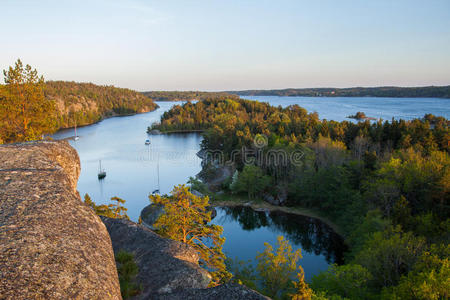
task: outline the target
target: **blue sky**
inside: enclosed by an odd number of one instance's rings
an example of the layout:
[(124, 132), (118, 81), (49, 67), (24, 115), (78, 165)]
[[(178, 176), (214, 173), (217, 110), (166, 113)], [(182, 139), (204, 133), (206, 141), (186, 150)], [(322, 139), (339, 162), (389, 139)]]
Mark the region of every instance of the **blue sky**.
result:
[(70, 80), (112, 85), (140, 90), (213, 90), (266, 89), (296, 87), (338, 87), (390, 85), (409, 86), (450, 85), (450, 0), (444, 0), (372, 0), (249, 1), (244, 0), (213, 1), (182, 1), (106, 0), (74, 1), (68, 0), (48, 1), (0, 0), (0, 69), (5, 69), (18, 58), (36, 68), (48, 80)]

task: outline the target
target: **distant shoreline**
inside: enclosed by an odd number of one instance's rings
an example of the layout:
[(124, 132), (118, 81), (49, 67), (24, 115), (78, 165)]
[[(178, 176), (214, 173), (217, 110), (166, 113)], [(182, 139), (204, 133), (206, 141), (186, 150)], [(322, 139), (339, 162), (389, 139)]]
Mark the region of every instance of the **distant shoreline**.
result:
[[(317, 96), (297, 95), (238, 95), (243, 99), (247, 100), (251, 100), (253, 101), (255, 99), (249, 99), (244, 97), (254, 97), (252, 96), (261, 97), (275, 97), (292, 98), (296, 97), (319, 98), (385, 98), (404, 99), (435, 99), (450, 100), (450, 97), (427, 97), (423, 96), (411, 97), (406, 96), (402, 97), (398, 96), (397, 97), (393, 96), (370, 96), (372, 95), (366, 96)], [(166, 102), (170, 102), (172, 101), (164, 101)]]
[(388, 98), (435, 98), (450, 99), (450, 85), (446, 86), (435, 86), (413, 87), (364, 87), (342, 88), (291, 88), (283, 89), (261, 90), (250, 90), (226, 91), (226, 93), (242, 96), (266, 96), (309, 97), (365, 97)]

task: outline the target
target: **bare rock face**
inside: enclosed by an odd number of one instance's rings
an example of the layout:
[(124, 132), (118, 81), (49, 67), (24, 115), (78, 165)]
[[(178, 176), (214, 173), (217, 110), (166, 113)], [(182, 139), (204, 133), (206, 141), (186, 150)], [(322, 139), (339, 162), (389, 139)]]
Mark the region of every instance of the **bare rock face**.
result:
[(210, 279), (208, 272), (198, 266), (198, 253), (191, 247), (182, 243), (161, 237), (145, 226), (137, 224), (125, 219), (114, 219), (101, 217), (111, 236), (115, 253), (123, 250), (133, 253), (139, 271), (136, 279), (142, 288), (141, 293), (131, 299), (174, 300), (197, 300), (201, 299), (214, 300), (264, 300), (268, 298), (242, 285), (234, 284), (226, 284), (212, 288), (207, 288)]
[(0, 146), (0, 299), (121, 299), (116, 266), (110, 238), (106, 229), (99, 217), (82, 202), (76, 190), (76, 184), (80, 171), (80, 165), (77, 153), (67, 142), (54, 142), (46, 141)]
[(143, 208), (140, 214), (141, 220), (142, 220), (144, 225), (153, 230), (154, 230), (153, 225), (157, 220), (164, 212), (164, 207), (161, 205), (156, 204), (152, 203)]
[(177, 290), (196, 289), (203, 289), (207, 287), (211, 279), (207, 271), (199, 267), (198, 262), (198, 254), (194, 249), (187, 245), (170, 239), (163, 238), (144, 226), (135, 223), (125, 219), (114, 219), (103, 217), (102, 218), (110, 234), (114, 250), (116, 253), (123, 250), (134, 254), (135, 261), (139, 268), (139, 272), (136, 279), (142, 288), (142, 292), (132, 299), (154, 299), (158, 295), (171, 293)]
[(178, 290), (173, 293), (164, 295), (159, 295), (151, 299), (160, 300), (195, 300), (199, 299), (206, 300), (271, 300), (267, 297), (262, 295), (261, 294), (242, 285), (228, 283), (230, 284), (224, 284), (216, 287), (203, 289)]

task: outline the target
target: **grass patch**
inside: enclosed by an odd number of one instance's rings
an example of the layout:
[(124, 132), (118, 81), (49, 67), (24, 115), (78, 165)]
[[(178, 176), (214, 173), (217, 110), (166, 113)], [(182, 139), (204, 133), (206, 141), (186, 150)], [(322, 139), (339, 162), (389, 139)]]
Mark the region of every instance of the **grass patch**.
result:
[(120, 249), (115, 258), (118, 272), (121, 294), (123, 299), (127, 299), (138, 294), (141, 290), (141, 287), (134, 281), (139, 271), (137, 265), (134, 260), (134, 254), (130, 253)]

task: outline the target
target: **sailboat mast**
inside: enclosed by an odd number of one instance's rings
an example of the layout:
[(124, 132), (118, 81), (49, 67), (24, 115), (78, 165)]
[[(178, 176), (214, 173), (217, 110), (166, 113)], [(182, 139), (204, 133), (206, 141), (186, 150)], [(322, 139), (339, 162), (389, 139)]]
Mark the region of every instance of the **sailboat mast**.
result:
[(160, 185), (159, 170), (159, 153), (158, 153), (157, 168), (157, 172), (158, 188), (158, 193), (160, 190)]
[(79, 139), (78, 135), (77, 134), (77, 123), (75, 117), (74, 119), (74, 128), (75, 134), (74, 139), (75, 141)]

